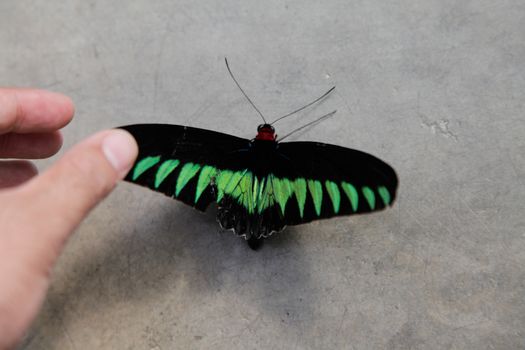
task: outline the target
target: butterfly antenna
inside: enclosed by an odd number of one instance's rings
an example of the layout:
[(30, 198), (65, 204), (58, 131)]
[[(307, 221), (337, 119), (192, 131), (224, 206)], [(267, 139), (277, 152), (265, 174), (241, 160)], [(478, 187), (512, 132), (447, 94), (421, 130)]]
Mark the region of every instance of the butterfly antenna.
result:
[(337, 111), (338, 110), (335, 110), (331, 112), (322, 116), (319, 118), (300, 127), (287, 134), (283, 137), (280, 138), (276, 141), (280, 142), (284, 139), (297, 132), (305, 128), (320, 122), (328, 118), (333, 116)]
[(256, 110), (263, 120), (264, 124), (266, 124), (267, 123), (263, 115), (260, 111), (255, 105), (252, 101), (247, 95), (242, 88), (234, 76), (229, 66), (229, 64), (227, 59), (225, 56), (225, 63), (229, 73), (231, 77), (237, 86), (245, 97), (255, 110)]
[(294, 111), (287, 114), (278, 118), (269, 124), (272, 125), (278, 121), (297, 113), (307, 108), (323, 99), (327, 96), (333, 91), (335, 90), (335, 86), (334, 86), (325, 93), (324, 94), (313, 101), (298, 109), (294, 110)]

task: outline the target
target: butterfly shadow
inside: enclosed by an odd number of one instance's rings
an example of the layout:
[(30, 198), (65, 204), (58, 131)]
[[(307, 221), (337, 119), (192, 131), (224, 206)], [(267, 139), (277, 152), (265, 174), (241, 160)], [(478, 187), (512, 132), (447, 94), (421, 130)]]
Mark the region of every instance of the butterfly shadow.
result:
[[(43, 310), (25, 341), (25, 346), (37, 339), (39, 343), (52, 342), (64, 337), (64, 327), (70, 322), (87, 322), (88, 328), (90, 320), (78, 321), (86, 314), (97, 319), (97, 314), (108, 314), (126, 304), (130, 309), (126, 317), (142, 317), (139, 313), (133, 313), (135, 306), (145, 302), (152, 307), (162, 308), (166, 317), (179, 318), (180, 309), (170, 311), (170, 304), (222, 299), (226, 301), (235, 300), (235, 307), (241, 314), (244, 310), (250, 310), (260, 317), (283, 320), (291, 314), (312, 314), (311, 308), (316, 304), (309, 272), (311, 262), (307, 259), (300, 240), (300, 230), (292, 228), (270, 237), (259, 251), (252, 251), (242, 238), (236, 237), (233, 233), (219, 229), (215, 217), (217, 208), (209, 208), (205, 214), (175, 202), (156, 200), (148, 202), (150, 214), (134, 216), (129, 208), (111, 208), (121, 216), (117, 226), (100, 223), (100, 210), (92, 226), (99, 231), (97, 236), (106, 241), (79, 253), (67, 257), (68, 263), (60, 265), (56, 280), (51, 286)], [(116, 227), (119, 231), (106, 232), (108, 227)], [(177, 301), (175, 295), (179, 295), (182, 299)], [(51, 349), (57, 344), (47, 344)], [(110, 242), (104, 236), (113, 237)], [(77, 250), (84, 247), (72, 247)], [(302, 324), (302, 333), (306, 324)]]

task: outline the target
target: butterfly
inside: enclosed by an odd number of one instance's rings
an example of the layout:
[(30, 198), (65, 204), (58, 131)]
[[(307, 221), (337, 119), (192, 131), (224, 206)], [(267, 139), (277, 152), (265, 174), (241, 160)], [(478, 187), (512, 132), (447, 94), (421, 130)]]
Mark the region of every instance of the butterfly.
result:
[[(139, 156), (124, 180), (153, 189), (204, 212), (212, 202), (217, 204), (217, 219), (222, 229), (231, 229), (238, 235), (244, 237), (252, 249), (257, 249), (265, 238), (284, 229), (288, 225), (296, 225), (335, 216), (365, 213), (380, 210), (392, 205), (395, 200), (398, 182), (396, 174), (392, 167), (374, 156), (361, 151), (330, 144), (315, 142), (285, 142), (277, 138), (274, 127), (265, 121), (258, 126), (256, 136), (251, 140), (214, 131), (185, 126), (166, 124), (137, 124), (120, 127), (132, 134), (139, 146)], [(244, 92), (233, 75), (226, 61), (231, 76), (253, 106), (258, 110)], [(332, 89), (325, 95), (297, 111), (305, 108), (328, 94)]]

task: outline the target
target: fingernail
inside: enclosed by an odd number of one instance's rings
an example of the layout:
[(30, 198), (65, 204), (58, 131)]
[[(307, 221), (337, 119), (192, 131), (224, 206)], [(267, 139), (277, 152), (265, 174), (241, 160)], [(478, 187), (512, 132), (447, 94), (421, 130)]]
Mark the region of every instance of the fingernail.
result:
[(103, 151), (107, 159), (117, 172), (122, 179), (130, 169), (137, 156), (138, 150), (136, 142), (132, 136), (127, 132), (123, 130), (112, 130), (109, 135), (104, 138), (102, 145)]

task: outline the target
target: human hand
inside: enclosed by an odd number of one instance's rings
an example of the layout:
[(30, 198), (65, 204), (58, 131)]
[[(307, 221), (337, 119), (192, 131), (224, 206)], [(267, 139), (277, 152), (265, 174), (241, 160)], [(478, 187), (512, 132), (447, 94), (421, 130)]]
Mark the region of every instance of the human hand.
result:
[[(107, 130), (92, 136), (74, 147), (43, 174), (38, 175), (35, 167), (28, 161), (0, 161), (0, 349), (12, 347), (19, 341), (37, 314), (44, 299), (49, 282), (51, 269), (69, 236), (89, 211), (113, 189), (117, 181), (123, 178), (131, 167), (137, 155), (137, 146), (133, 138), (123, 130)], [(0, 158), (28, 159), (49, 157), (57, 152), (63, 143), (59, 130), (71, 120), (74, 110), (71, 100), (65, 96), (40, 90), (0, 89)]]

